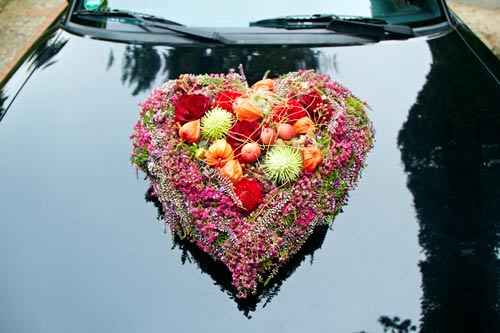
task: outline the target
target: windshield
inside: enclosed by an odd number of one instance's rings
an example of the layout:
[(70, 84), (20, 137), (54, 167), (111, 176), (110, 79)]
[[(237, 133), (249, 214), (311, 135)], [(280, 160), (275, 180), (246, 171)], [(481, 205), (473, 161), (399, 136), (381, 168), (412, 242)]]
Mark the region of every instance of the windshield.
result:
[(268, 18), (288, 16), (323, 14), (331, 14), (351, 16), (359, 16), (382, 19), (392, 24), (408, 24), (416, 26), (439, 19), (442, 15), (438, 0), (352, 0), (348, 1), (340, 0), (335, 1), (315, 0), (281, 0), (271, 1), (267, 0), (237, 1), (219, 0), (215, 2), (203, 0), (144, 0), (140, 1), (134, 0), (78, 0), (74, 10), (116, 9), (148, 14), (161, 17), (178, 22), (187, 26), (200, 27), (248, 27), (249, 22)]

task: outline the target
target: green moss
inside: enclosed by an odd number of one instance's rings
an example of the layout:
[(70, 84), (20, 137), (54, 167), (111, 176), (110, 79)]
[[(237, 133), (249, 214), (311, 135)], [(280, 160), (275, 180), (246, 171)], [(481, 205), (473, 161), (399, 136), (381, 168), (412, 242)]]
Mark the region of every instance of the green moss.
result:
[(324, 156), (328, 156), (328, 155), (330, 151), (331, 138), (328, 132), (329, 131), (324, 130), (322, 131), (321, 132), (321, 137), (317, 138), (317, 144), (318, 142), (320, 148), (323, 155)]
[(366, 113), (364, 109), (364, 103), (357, 99), (357, 98), (351, 96), (347, 96), (346, 101), (347, 104), (350, 108), (350, 112), (347, 113), (352, 114), (356, 116), (360, 121), (360, 125), (365, 125), (368, 121), (368, 119)]
[(228, 237), (227, 233), (221, 231), (215, 240), (215, 243), (220, 246), (221, 246), (227, 241)]
[(348, 111), (349, 114), (352, 114), (358, 118), (359, 120), (360, 125), (365, 125), (369, 122), (368, 117), (366, 114), (365, 108), (365, 104), (358, 99), (354, 97), (350, 96), (349, 95), (346, 99), (347, 104), (350, 108), (350, 112)]
[(335, 181), (338, 177), (338, 171), (339, 170), (335, 169), (328, 175), (324, 178), (323, 184), (323, 188), (326, 192), (327, 191), (331, 190), (335, 182)]
[(347, 193), (347, 189), (348, 187), (346, 182), (342, 181), (341, 182), (339, 188), (338, 188), (336, 193), (335, 198), (337, 202), (341, 200), (345, 195)]
[(198, 231), (194, 228), (195, 227), (190, 225), (187, 229), (183, 229), (182, 226), (178, 232), (177, 231), (177, 236), (182, 240), (183, 240), (187, 237), (196, 233)]
[(149, 129), (154, 126), (155, 122), (153, 118), (154, 112), (153, 110), (149, 110), (143, 115), (142, 120), (142, 124), (148, 129)]
[(220, 78), (213, 77), (206, 75), (195, 78), (198, 85), (205, 86), (214, 85), (219, 86), (223, 84), (223, 80)]
[(351, 96), (348, 96), (346, 99), (347, 104), (353, 109), (358, 112), (360, 112), (363, 108), (363, 103), (359, 100)]
[(284, 217), (283, 221), (285, 225), (285, 226), (289, 227), (290, 226), (296, 221), (297, 217), (297, 213), (298, 212), (294, 211), (291, 213), (292, 214), (285, 217)]
[(264, 269), (262, 270), (266, 271), (273, 267), (273, 263), (271, 259), (271, 258), (268, 258), (264, 260), (260, 263), (260, 266)]
[(136, 156), (132, 157), (131, 158), (131, 162), (137, 166), (138, 168), (144, 172), (147, 172), (147, 166), (149, 158), (149, 155), (146, 147), (139, 147), (135, 149)]

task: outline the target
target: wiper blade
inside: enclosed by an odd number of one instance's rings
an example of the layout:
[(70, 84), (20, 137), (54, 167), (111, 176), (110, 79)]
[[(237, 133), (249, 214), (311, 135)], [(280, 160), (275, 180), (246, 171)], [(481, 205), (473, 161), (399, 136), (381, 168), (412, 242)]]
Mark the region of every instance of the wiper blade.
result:
[(388, 38), (405, 39), (416, 36), (416, 35), (412, 28), (404, 25), (382, 24), (377, 24), (369, 22), (351, 21), (332, 19), (325, 29), (341, 33), (378, 38), (383, 39)]
[(249, 26), (254, 26), (275, 28), (296, 29), (326, 28), (333, 19), (371, 23), (378, 24), (387, 24), (387, 22), (379, 19), (356, 16), (347, 16), (331, 14), (316, 14), (312, 15), (299, 15), (279, 17), (250, 22)]
[(83, 17), (87, 16), (90, 17), (100, 17), (132, 18), (138, 21), (137, 25), (149, 32), (151, 32), (148, 27), (158, 28), (182, 34), (192, 38), (200, 39), (226, 44), (234, 44), (238, 42), (214, 31), (209, 31), (187, 27), (177, 22), (165, 19), (160, 17), (127, 11), (112, 9), (114, 10), (82, 10), (74, 12), (73, 15)]
[(118, 17), (130, 18), (134, 18), (140, 21), (144, 20), (148, 22), (160, 22), (165, 24), (169, 24), (179, 26), (183, 26), (183, 24), (173, 21), (152, 15), (145, 14), (128, 11), (112, 9), (113, 10), (83, 10), (75, 11), (72, 15), (83, 17), (87, 16), (90, 17), (113, 17), (120, 18)]
[(345, 34), (350, 34), (354, 35), (381, 39), (386, 38), (405, 38), (414, 37), (415, 33), (411, 27), (402, 25), (393, 25), (383, 20), (374, 18), (354, 16), (348, 16), (329, 14), (314, 14), (316, 15), (296, 16), (289, 16), (273, 18), (250, 22), (250, 26), (290, 29), (324, 29)]

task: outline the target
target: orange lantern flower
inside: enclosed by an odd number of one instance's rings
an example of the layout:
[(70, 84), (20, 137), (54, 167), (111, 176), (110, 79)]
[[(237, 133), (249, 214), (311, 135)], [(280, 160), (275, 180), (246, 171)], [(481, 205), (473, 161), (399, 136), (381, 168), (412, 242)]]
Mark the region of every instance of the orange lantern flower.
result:
[(217, 167), (221, 167), (225, 165), (229, 161), (234, 159), (234, 153), (232, 147), (227, 143), (225, 139), (221, 139), (215, 141), (208, 149), (205, 154), (205, 160), (208, 165)]
[(199, 141), (200, 137), (201, 130), (200, 129), (200, 119), (188, 122), (181, 126), (179, 130), (179, 135), (181, 139), (181, 140), (186, 141), (190, 143), (195, 143)]
[(236, 118), (241, 121), (243, 120), (250, 121), (255, 121), (262, 118), (263, 115), (258, 105), (252, 100), (247, 97), (238, 97), (233, 105), (236, 114)]
[(251, 93), (252, 92), (257, 92), (255, 91), (260, 90), (272, 92), (274, 91), (274, 81), (271, 79), (262, 79), (253, 84), (250, 88)]
[(294, 129), (296, 133), (302, 134), (306, 134), (310, 132), (314, 132), (315, 130), (315, 123), (308, 117), (303, 117), (299, 119), (298, 119), (293, 126)]
[(236, 160), (230, 160), (220, 169), (221, 173), (230, 180), (233, 184), (238, 182), (242, 178), (243, 172), (240, 163)]
[(317, 167), (321, 164), (323, 159), (321, 150), (315, 147), (307, 147), (302, 150), (303, 166), (305, 172), (310, 173), (314, 172)]

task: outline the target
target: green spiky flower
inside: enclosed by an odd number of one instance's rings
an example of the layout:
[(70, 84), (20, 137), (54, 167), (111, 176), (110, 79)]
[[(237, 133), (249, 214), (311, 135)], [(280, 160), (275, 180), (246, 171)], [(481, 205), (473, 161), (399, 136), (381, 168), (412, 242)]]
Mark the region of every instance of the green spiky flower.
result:
[(224, 138), (231, 127), (235, 121), (234, 116), (229, 112), (221, 108), (214, 108), (206, 113), (201, 120), (201, 135), (205, 138), (211, 140), (216, 140)]
[(262, 165), (262, 169), (270, 180), (279, 184), (284, 184), (293, 181), (297, 179), (302, 169), (302, 158), (300, 153), (297, 149), (287, 146), (276, 146), (269, 150), (265, 157)]

